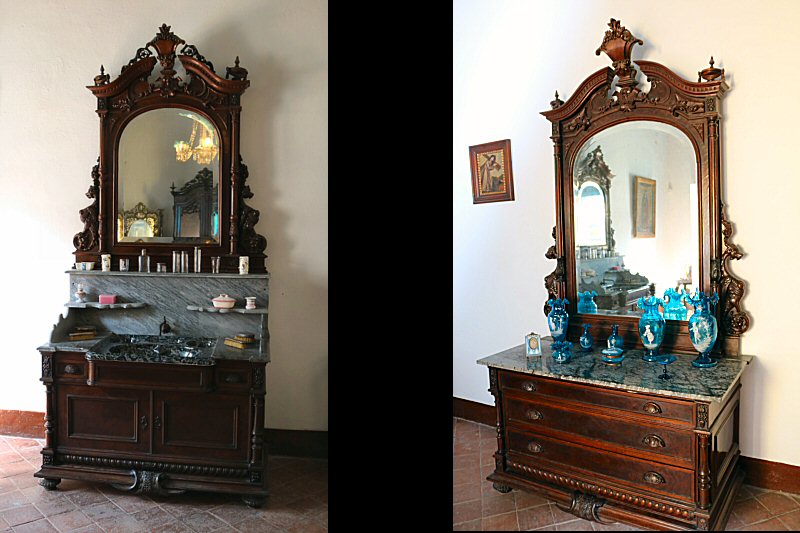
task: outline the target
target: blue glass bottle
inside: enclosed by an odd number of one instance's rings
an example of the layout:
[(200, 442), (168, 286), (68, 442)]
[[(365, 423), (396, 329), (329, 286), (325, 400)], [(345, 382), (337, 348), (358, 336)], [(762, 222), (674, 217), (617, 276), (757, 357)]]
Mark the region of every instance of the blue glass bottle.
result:
[(699, 357), (692, 361), (693, 366), (701, 368), (707, 368), (714, 367), (719, 363), (710, 358), (709, 354), (715, 343), (718, 331), (716, 318), (709, 310), (710, 304), (716, 304), (719, 299), (715, 291), (711, 297), (706, 296), (705, 293), (696, 290), (694, 296), (690, 296), (686, 299), (694, 306), (695, 310), (688, 323), (688, 327), (690, 339), (694, 347), (700, 353)]
[(617, 348), (624, 351), (623, 339), (618, 333), (618, 327), (620, 327), (616, 324), (612, 326), (612, 331), (611, 335), (607, 339), (608, 348)]
[(638, 329), (641, 340), (645, 348), (645, 352), (642, 357), (644, 361), (653, 362), (658, 361), (658, 349), (663, 340), (665, 331), (664, 330), (666, 323), (665, 318), (659, 313), (659, 306), (665, 305), (663, 300), (654, 296), (648, 296), (647, 298), (641, 297), (637, 303), (638, 307), (645, 310), (639, 321)]
[(689, 292), (684, 290), (679, 292), (672, 288), (665, 290), (664, 297), (666, 304), (664, 307), (664, 318), (671, 320), (686, 320), (687, 314), (687, 310), (683, 303), (684, 300), (689, 296)]
[(584, 331), (579, 340), (583, 351), (587, 352), (591, 351), (593, 346), (594, 340), (593, 336), (589, 333), (589, 329), (592, 325), (587, 323), (583, 325)]
[(596, 304), (593, 299), (593, 298), (599, 294), (595, 291), (585, 291), (581, 293), (578, 293), (579, 299), (577, 311), (578, 313), (587, 314), (597, 314), (598, 309)]
[(569, 316), (564, 306), (570, 302), (564, 297), (563, 299), (550, 299), (547, 304), (551, 306), (551, 311), (547, 316), (547, 320), (551, 335), (556, 342), (562, 342), (566, 339)]

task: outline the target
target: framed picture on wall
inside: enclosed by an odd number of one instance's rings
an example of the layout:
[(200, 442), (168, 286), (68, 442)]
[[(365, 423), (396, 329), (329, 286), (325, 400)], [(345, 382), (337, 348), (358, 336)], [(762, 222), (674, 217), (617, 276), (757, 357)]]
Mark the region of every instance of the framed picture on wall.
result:
[(633, 238), (650, 238), (655, 237), (656, 207), (656, 181), (653, 179), (635, 176), (634, 187), (634, 211)]
[(473, 204), (503, 201), (514, 200), (513, 180), (510, 149), (510, 140), (507, 139), (468, 147), (469, 148), (472, 180)]

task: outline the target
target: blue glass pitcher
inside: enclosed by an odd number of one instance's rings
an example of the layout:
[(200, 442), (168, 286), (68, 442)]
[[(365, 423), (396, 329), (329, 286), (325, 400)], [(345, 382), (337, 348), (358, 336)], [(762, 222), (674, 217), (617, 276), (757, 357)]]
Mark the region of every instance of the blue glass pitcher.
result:
[(684, 300), (689, 296), (689, 292), (685, 290), (679, 292), (672, 288), (665, 290), (664, 297), (666, 304), (664, 307), (664, 318), (671, 320), (686, 320), (687, 316), (687, 310), (683, 303)]
[(592, 291), (586, 291), (578, 293), (579, 299), (577, 311), (578, 313), (587, 314), (597, 314), (598, 308), (593, 299), (599, 294), (594, 290)]

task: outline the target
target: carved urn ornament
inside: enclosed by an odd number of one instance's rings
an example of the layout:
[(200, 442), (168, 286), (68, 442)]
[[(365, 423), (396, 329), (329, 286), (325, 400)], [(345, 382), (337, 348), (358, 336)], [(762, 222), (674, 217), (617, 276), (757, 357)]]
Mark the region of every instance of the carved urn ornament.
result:
[[(660, 295), (680, 282), (721, 298), (715, 314), (721, 329), (711, 355), (739, 355), (741, 335), (749, 328), (749, 314), (741, 308), (746, 284), (730, 271), (729, 260), (743, 257), (739, 248), (730, 242), (732, 224), (726, 219), (722, 199), (723, 176), (720, 140), (721, 102), (728, 89), (724, 69), (715, 68), (713, 56), (708, 67), (698, 72), (698, 82), (687, 81), (662, 64), (631, 57), (634, 49), (645, 42), (612, 18), (595, 55), (605, 54), (612, 62), (586, 78), (565, 102), (557, 95), (543, 115), (551, 122), (556, 182), (556, 224), (553, 230), (554, 245), (547, 250), (546, 258), (557, 260), (553, 272), (544, 278), (548, 302), (566, 298), (574, 302), (582, 292), (597, 290), (598, 313), (580, 314), (570, 323), (567, 340), (578, 341), (584, 322), (592, 325), (598, 334), (619, 323), (619, 334), (631, 348), (643, 349), (638, 329), (637, 300), (650, 294), (652, 284)], [(685, 320), (667, 319), (662, 350), (677, 353), (694, 353)], [(681, 194), (681, 204), (697, 210), (690, 221), (684, 206), (678, 209), (669, 203), (674, 194)], [(649, 152), (647, 146), (658, 146), (661, 152)], [(666, 242), (681, 242), (679, 251)], [(640, 72), (650, 87), (645, 91)], [(629, 272), (626, 262), (638, 269)], [(688, 271), (694, 279), (684, 280)], [(551, 310), (545, 303), (545, 315)]]
[[(92, 180), (86, 195), (93, 202), (79, 212), (84, 228), (74, 238), (76, 261), (95, 261), (102, 254), (134, 258), (144, 242), (155, 261), (168, 262), (173, 251), (191, 251), (195, 245), (204, 248), (204, 257), (221, 256), (221, 272), (236, 272), (240, 256), (249, 256), (252, 273), (265, 273), (266, 239), (254, 230), (261, 214), (245, 202), (254, 196), (248, 184), (248, 170), (240, 155), (241, 139), (240, 130), (241, 96), (249, 86), (248, 73), (236, 57), (234, 66), (226, 68), (225, 77), (217, 75), (211, 62), (199, 53), (198, 49), (173, 33), (170, 26), (163, 24), (153, 38), (139, 49), (114, 80), (101, 64), (100, 73), (88, 88), (97, 99), (97, 111), (100, 121), (100, 154), (91, 174)], [(202, 170), (213, 178), (213, 205), (207, 209), (214, 219), (205, 220), (196, 235), (171, 235), (173, 223), (168, 219), (164, 225), (165, 232), (156, 239), (140, 241), (128, 236), (117, 225), (118, 216), (141, 201), (150, 208), (168, 213), (173, 210), (173, 199), (168, 190), (172, 183), (179, 189)], [(176, 158), (174, 144), (184, 143), (185, 148), (204, 156), (184, 164), (187, 175), (177, 178), (166, 160), (161, 168), (148, 167), (142, 162), (152, 159), (144, 150), (136, 151), (143, 138), (169, 146), (173, 163)], [(213, 146), (190, 147), (184, 140), (187, 132), (199, 129), (206, 143), (213, 142)], [(136, 190), (157, 191), (155, 199), (135, 198)], [(161, 127), (147, 124), (157, 124), (158, 114), (169, 115), (171, 122)], [(174, 130), (179, 133), (162, 143), (159, 136)], [(193, 221), (184, 221), (184, 228), (198, 225)]]

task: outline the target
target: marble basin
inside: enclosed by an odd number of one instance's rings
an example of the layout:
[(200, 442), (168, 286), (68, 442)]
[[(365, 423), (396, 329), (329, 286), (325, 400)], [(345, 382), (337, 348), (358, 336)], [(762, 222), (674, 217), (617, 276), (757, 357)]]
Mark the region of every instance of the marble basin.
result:
[(204, 337), (187, 337), (163, 335), (110, 334), (110, 337), (91, 349), (89, 354), (96, 358), (116, 360), (166, 362), (183, 359), (210, 359), (216, 345), (216, 339)]

